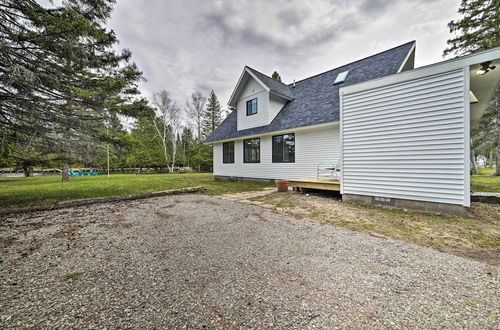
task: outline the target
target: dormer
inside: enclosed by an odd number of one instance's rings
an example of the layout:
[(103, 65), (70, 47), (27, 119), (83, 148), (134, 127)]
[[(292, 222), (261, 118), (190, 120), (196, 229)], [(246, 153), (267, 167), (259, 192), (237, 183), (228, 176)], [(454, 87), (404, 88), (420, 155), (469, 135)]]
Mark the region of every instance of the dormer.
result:
[(243, 71), (233, 92), (229, 101), (228, 105), (235, 108), (237, 113), (237, 130), (241, 130), (268, 125), (275, 117), (287, 102), (293, 100), (293, 95), (290, 87), (255, 70), (246, 66)]

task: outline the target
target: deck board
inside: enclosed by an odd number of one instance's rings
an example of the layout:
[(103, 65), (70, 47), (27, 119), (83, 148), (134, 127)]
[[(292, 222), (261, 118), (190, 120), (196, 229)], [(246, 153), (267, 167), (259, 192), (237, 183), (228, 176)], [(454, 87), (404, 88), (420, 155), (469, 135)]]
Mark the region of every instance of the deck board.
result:
[(316, 189), (325, 190), (336, 191), (340, 191), (340, 183), (337, 179), (332, 179), (320, 178), (322, 179), (314, 178), (302, 178), (300, 179), (292, 179), (288, 180), (289, 182), (289, 186), (293, 187), (302, 188)]

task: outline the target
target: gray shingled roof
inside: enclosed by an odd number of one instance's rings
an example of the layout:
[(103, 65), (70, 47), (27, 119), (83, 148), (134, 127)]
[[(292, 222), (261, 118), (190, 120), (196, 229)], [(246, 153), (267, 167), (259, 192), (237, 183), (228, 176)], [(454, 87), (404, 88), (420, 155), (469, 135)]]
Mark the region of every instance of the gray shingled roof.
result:
[[(279, 85), (287, 87), (293, 96), (293, 100), (288, 102), (275, 117), (269, 125), (262, 126), (238, 131), (236, 111), (231, 112), (228, 116), (204, 142), (211, 142), (230, 139), (307, 126), (339, 121), (339, 88), (390, 75), (396, 73), (407, 56), (415, 42), (413, 41), (337, 68), (296, 82), (296, 86), (282, 84), (263, 74), (253, 69), (249, 68), (265, 84), (272, 84), (272, 88), (283, 88)], [(349, 74), (344, 83), (333, 85), (336, 75), (349, 69)]]
[(274, 79), (250, 67), (246, 66), (250, 71), (268, 87), (270, 88), (270, 91), (286, 97), (292, 99), (294, 98), (292, 88), (293, 90), (293, 87), (285, 84)]

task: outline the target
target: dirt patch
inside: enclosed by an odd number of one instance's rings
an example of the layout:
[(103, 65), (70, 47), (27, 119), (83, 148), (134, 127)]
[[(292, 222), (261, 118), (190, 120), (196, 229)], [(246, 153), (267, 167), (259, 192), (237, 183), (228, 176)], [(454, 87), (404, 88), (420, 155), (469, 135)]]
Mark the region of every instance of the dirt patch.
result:
[(158, 211), (154, 213), (159, 217), (163, 219), (169, 219), (173, 217), (173, 215), (168, 213)]
[(281, 193), (275, 193), (249, 199), (259, 205), (268, 208), (270, 204), (275, 212), (288, 214), (301, 218), (306, 218), (318, 221), (323, 224), (329, 224), (365, 233), (376, 237), (397, 239), (428, 247), (496, 265), (500, 265), (500, 205), (473, 203), (468, 218), (451, 217), (399, 209), (360, 205), (352, 203), (343, 203), (339, 200), (319, 194)]
[(122, 213), (115, 213), (110, 215), (110, 222), (105, 223), (101, 223), (97, 225), (98, 227), (115, 228), (130, 228), (134, 226), (133, 224), (126, 221), (126, 215)]
[(79, 226), (70, 226), (72, 227), (63, 228), (63, 229), (56, 232), (53, 236), (55, 238), (74, 239), (78, 236), (78, 231), (82, 228)]
[(8, 236), (6, 237), (0, 237), (0, 248), (7, 248), (13, 244), (17, 239), (16, 237)]
[(220, 205), (214, 201), (210, 200), (193, 200), (195, 201), (191, 201), (191, 203), (198, 204), (204, 204), (213, 206), (218, 205)]

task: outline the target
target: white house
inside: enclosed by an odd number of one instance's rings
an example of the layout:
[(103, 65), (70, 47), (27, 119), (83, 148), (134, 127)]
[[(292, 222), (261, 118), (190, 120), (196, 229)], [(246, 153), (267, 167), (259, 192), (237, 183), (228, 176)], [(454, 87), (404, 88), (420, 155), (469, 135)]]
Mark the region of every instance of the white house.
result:
[(478, 120), (487, 105), (500, 78), (500, 57), (499, 48), (414, 69), (415, 42), (411, 42), (288, 85), (283, 84), (249, 67), (245, 67), (229, 100), (229, 105), (235, 109), (205, 142), (214, 144), (214, 175), (216, 179), (287, 179), (291, 180), (316, 177), (318, 164), (341, 164), (340, 187), (343, 199), (368, 203), (382, 203), (458, 214), (470, 205), (469, 146), (470, 123)]

